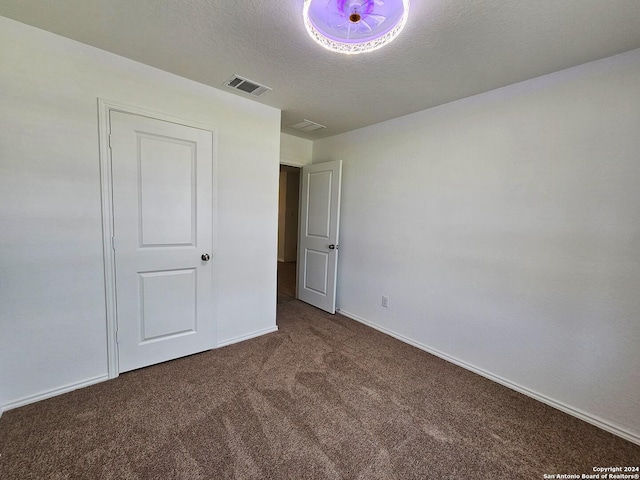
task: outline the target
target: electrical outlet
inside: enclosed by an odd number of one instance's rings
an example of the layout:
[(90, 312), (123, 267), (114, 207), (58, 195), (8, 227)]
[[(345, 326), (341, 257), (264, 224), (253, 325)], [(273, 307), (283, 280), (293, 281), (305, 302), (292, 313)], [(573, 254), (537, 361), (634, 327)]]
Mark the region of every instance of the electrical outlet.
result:
[(382, 298), (382, 307), (388, 308), (389, 306), (389, 297), (383, 295)]

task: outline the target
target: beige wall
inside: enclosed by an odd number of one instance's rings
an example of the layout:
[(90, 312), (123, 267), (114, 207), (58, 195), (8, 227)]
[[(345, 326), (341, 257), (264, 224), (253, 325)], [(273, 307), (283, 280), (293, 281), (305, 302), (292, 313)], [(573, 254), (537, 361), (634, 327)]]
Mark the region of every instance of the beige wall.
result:
[(286, 213), (285, 240), (284, 261), (288, 262), (297, 261), (298, 226), (299, 196), (299, 189), (300, 169), (287, 171)]
[(278, 250), (278, 261), (289, 262), (296, 261), (297, 257), (298, 225), (299, 195), (299, 187), (300, 169), (298, 168), (280, 165), (279, 215)]
[(284, 261), (285, 253), (285, 244), (286, 222), (286, 211), (287, 203), (286, 201), (287, 197), (286, 193), (287, 189), (287, 172), (281, 169), (279, 175), (279, 186), (278, 219), (278, 261)]

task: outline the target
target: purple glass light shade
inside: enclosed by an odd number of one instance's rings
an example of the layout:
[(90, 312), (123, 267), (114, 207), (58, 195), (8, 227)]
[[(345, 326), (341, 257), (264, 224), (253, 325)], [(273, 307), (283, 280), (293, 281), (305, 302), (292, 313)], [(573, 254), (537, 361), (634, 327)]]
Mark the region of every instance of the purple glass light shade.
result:
[(409, 0), (305, 0), (303, 15), (307, 30), (312, 38), (326, 48), (343, 53), (360, 53), (374, 50), (381, 47), (395, 38), (403, 28), (407, 19), (409, 7)]

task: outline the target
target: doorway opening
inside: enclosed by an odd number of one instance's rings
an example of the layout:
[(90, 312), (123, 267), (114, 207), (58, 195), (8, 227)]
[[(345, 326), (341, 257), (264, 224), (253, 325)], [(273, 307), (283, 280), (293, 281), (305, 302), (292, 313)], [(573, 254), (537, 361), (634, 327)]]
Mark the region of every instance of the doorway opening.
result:
[(277, 286), (278, 303), (284, 303), (296, 299), (297, 271), (298, 234), (300, 181), (300, 168), (286, 165), (280, 165), (279, 188), (278, 229), (278, 253)]

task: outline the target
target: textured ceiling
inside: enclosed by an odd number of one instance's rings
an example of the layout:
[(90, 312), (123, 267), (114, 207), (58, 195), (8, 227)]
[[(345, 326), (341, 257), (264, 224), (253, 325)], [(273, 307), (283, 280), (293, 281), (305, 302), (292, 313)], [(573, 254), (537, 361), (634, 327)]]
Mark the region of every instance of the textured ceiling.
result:
[[(326, 51), (308, 37), (301, 18), (303, 0), (55, 0), (0, 0), (0, 15), (8, 17), (212, 86), (230, 91), (221, 85), (234, 73), (270, 86), (274, 90), (255, 100), (282, 109), (282, 131), (307, 138), (316, 139), (347, 131), (594, 60), (640, 47), (640, 0), (412, 0), (411, 14), (405, 30), (394, 42), (380, 50), (366, 54), (347, 56)], [(305, 118), (327, 126), (326, 130), (304, 134), (287, 128)]]

